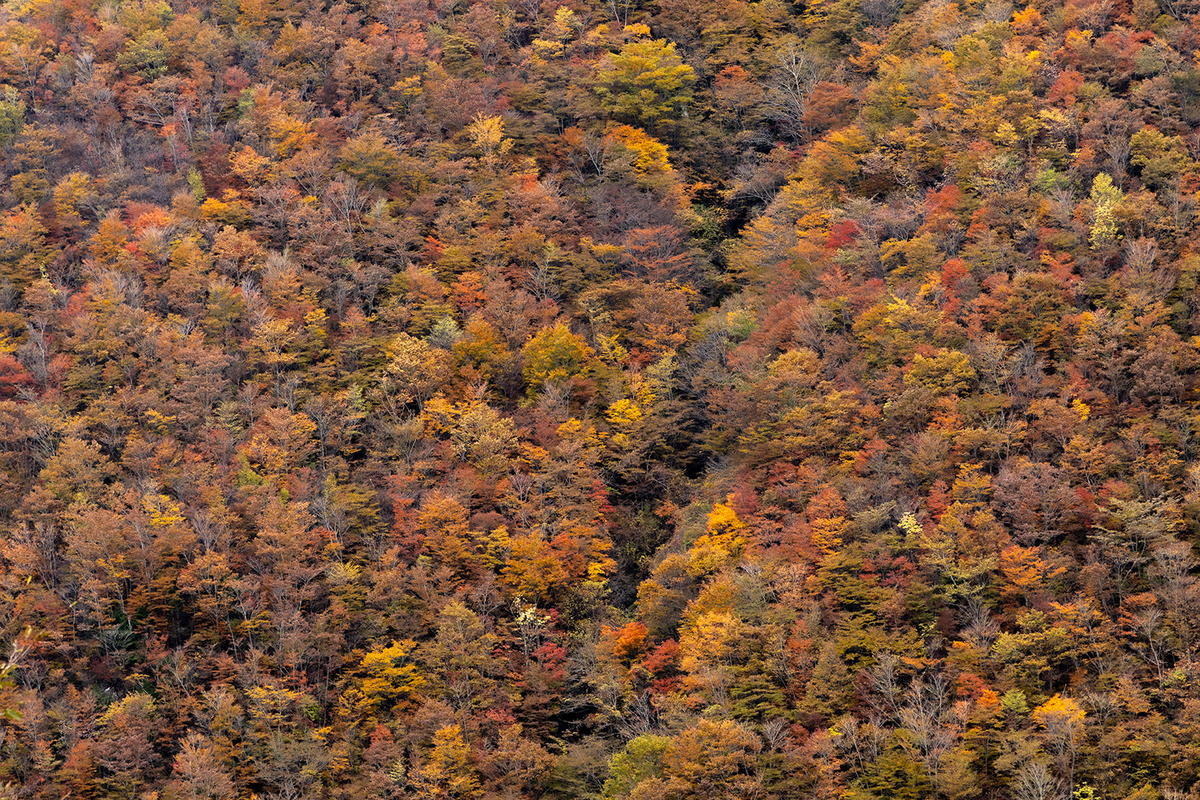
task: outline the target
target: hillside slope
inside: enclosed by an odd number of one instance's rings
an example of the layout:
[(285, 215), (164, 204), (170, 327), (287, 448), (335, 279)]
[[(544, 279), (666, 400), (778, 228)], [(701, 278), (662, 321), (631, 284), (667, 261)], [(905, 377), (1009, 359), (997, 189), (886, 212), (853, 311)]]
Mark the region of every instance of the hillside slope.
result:
[(16, 648), (1, 703), (0, 776), (12, 798), (774, 798), (1200, 799), (1200, 587), (1193, 543), (1200, 531), (1200, 255), (1195, 252), (1200, 177), (1200, 26), (1191, 0), (999, 2), (600, 0), (176, 1), (8, 0), (0, 14), (0, 640)]

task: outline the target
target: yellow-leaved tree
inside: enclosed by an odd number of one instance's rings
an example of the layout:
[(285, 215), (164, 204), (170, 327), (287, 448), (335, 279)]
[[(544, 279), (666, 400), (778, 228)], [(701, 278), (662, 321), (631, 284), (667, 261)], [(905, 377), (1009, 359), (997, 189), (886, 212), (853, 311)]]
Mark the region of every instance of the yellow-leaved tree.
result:
[(415, 797), (433, 800), (456, 800), (479, 797), (481, 793), (476, 771), (470, 762), (470, 750), (463, 738), (460, 725), (449, 725), (441, 728), (434, 734), (433, 747), (422, 764), (412, 771), (412, 782), (416, 789)]
[(1042, 729), (1049, 747), (1055, 755), (1055, 766), (1068, 786), (1073, 785), (1076, 757), (1084, 729), (1085, 712), (1076, 700), (1055, 695), (1033, 711), (1032, 717)]
[(677, 52), (673, 41), (639, 38), (626, 43), (619, 52), (612, 53), (602, 60), (596, 73), (596, 83), (594, 89), (602, 107), (619, 118), (651, 126), (683, 115), (692, 98), (691, 87), (695, 80), (695, 70), (685, 63)]
[(706, 533), (695, 542), (689, 553), (688, 572), (694, 577), (699, 577), (716, 572), (732, 558), (740, 554), (747, 543), (741, 532), (748, 526), (737, 515), (735, 510), (727, 504), (718, 503), (708, 515), (706, 529)]

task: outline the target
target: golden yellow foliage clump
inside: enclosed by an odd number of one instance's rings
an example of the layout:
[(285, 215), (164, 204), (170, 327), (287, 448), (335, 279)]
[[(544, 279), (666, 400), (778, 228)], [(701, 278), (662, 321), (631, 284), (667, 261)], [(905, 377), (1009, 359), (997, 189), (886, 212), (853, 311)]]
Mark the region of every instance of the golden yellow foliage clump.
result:
[(688, 572), (696, 577), (714, 573), (732, 558), (740, 554), (745, 547), (746, 541), (740, 532), (748, 526), (737, 515), (735, 510), (727, 504), (717, 503), (708, 516), (705, 534), (696, 541), (689, 554)]

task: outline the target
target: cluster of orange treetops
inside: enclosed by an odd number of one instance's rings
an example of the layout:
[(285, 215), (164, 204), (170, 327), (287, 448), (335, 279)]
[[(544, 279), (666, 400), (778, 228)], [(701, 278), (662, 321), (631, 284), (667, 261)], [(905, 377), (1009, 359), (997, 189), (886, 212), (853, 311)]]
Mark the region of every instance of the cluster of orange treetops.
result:
[(1187, 0), (504, 0), (9, 0), (0, 10), (0, 643), (15, 648), (0, 691), (0, 793), (15, 800), (349, 800), (353, 798), (809, 798), (823, 800), (1198, 800), (1200, 792), (1200, 375), (1200, 5)]

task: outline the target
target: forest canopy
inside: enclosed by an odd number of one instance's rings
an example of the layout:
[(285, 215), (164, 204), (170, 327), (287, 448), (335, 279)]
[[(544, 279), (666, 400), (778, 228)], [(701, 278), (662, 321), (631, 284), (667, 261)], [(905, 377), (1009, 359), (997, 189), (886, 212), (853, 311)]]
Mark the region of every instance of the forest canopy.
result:
[(0, 9), (0, 643), (15, 650), (0, 682), (0, 776), (4, 797), (145, 800), (436, 798), (1200, 800), (1200, 252), (1200, 9), (1190, 0), (561, 0), (8, 0)]

